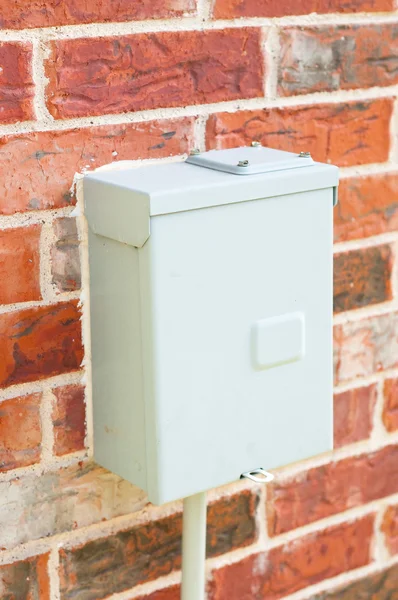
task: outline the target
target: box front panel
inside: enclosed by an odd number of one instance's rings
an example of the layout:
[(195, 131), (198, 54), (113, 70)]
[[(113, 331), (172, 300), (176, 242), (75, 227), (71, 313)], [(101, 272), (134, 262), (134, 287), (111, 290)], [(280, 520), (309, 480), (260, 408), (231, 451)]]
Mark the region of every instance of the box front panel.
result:
[(147, 416), (148, 432), (153, 441), (158, 469), (155, 501), (162, 502), (185, 496), (238, 479), (241, 473), (258, 467), (271, 468), (294, 462), (330, 449), (332, 445), (332, 189), (154, 217), (151, 222), (151, 238), (142, 251), (147, 254), (152, 288), (154, 403)]

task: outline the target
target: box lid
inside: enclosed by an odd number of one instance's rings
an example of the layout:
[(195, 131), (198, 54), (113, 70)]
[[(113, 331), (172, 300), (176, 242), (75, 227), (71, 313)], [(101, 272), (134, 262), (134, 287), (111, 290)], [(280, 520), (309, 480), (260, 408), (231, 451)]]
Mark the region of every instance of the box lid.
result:
[[(335, 188), (338, 184), (338, 170), (335, 166), (314, 162), (311, 157), (260, 147), (243, 147), (234, 149), (207, 152), (191, 155), (185, 162), (163, 163), (136, 168), (101, 170), (87, 174), (84, 179), (84, 193), (85, 211), (89, 226), (96, 233), (140, 248), (150, 236), (150, 218), (154, 216), (273, 197), (325, 188)], [(249, 164), (241, 167), (237, 163), (247, 160)]]

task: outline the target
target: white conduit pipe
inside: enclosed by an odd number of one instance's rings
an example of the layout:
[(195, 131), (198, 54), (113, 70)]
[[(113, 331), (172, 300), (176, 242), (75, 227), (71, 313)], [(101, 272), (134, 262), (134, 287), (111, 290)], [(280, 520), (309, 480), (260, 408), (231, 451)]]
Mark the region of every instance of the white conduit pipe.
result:
[(182, 549), (182, 577), (181, 600), (204, 600), (205, 596), (205, 569), (206, 547), (206, 514), (207, 510), (206, 501), (206, 493), (204, 492), (185, 498), (183, 502), (183, 526)]

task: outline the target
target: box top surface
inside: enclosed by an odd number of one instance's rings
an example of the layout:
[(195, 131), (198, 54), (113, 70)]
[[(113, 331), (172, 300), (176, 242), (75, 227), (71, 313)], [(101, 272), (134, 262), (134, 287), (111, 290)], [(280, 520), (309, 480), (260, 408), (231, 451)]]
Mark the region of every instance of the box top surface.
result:
[[(85, 175), (85, 182), (95, 181), (130, 190), (149, 199), (150, 216), (158, 215), (275, 196), (298, 192), (338, 186), (338, 169), (333, 166), (314, 162), (311, 157), (301, 157), (297, 154), (264, 148), (244, 147), (233, 149), (206, 152), (190, 157), (184, 162), (164, 163), (133, 168), (98, 171)], [(249, 167), (237, 167), (240, 160), (249, 160)], [(237, 169), (238, 173), (225, 171)], [(240, 177), (241, 172), (246, 175)]]

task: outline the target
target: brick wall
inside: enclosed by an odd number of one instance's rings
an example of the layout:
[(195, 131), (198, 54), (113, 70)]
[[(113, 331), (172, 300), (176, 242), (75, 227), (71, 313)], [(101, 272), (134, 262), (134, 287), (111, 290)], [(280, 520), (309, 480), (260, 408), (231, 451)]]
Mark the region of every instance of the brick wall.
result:
[(208, 546), (208, 600), (273, 600), (284, 597), (307, 600), (389, 599), (396, 596), (398, 577), (398, 169), (397, 115), (398, 69), (398, 10), (391, 0), (89, 0), (0, 0), (0, 423), (0, 598), (8, 600), (177, 600), (180, 575), (181, 505), (177, 503), (158, 508), (148, 505), (142, 492), (92, 463), (90, 348), (87, 333), (87, 251), (84, 219), (80, 216), (79, 173), (114, 161), (178, 160), (191, 149), (231, 147), (257, 140), (275, 148), (310, 151), (316, 159), (341, 165), (340, 203), (335, 212), (335, 452), (281, 470), (266, 489), (243, 482), (209, 493)]

